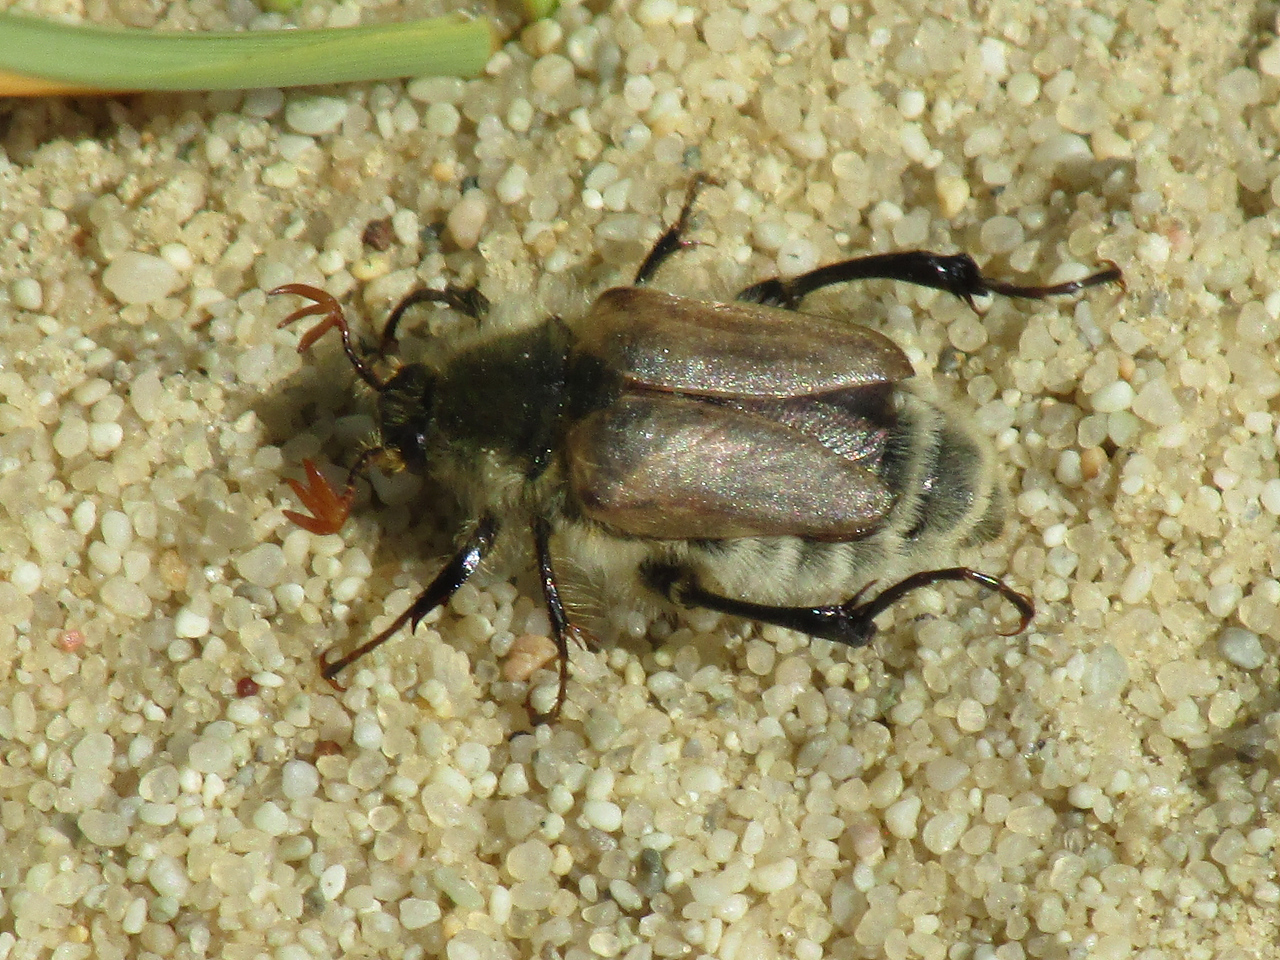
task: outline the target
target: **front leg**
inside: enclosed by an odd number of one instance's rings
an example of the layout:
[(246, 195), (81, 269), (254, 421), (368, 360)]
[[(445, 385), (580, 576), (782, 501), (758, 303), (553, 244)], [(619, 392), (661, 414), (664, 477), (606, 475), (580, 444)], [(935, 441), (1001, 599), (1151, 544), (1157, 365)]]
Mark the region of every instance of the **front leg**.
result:
[(466, 582), (492, 548), (497, 530), (496, 520), (489, 516), (483, 516), (475, 529), (452, 559), (439, 572), (430, 584), (407, 609), (396, 618), (390, 626), (351, 652), (335, 660), (328, 660), (332, 647), (320, 655), (321, 675), (333, 685), (339, 672), (382, 644), (408, 622), (412, 631), (430, 611), (447, 602), (462, 584)]
[(393, 353), (397, 344), (396, 331), (406, 311), (416, 305), (424, 303), (440, 303), (478, 322), (485, 317), (490, 307), (489, 302), (476, 287), (461, 287), (450, 285), (443, 290), (420, 288), (412, 291), (402, 299), (392, 311), (384, 327), (379, 348), (379, 355), (387, 356)]

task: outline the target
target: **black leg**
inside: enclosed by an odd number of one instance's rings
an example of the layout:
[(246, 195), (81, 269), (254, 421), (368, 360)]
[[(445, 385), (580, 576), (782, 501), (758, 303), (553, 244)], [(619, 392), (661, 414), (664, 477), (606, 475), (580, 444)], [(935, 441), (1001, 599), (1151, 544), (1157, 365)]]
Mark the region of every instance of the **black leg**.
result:
[(421, 303), (441, 303), (477, 321), (483, 318), (491, 305), (476, 287), (456, 287), (451, 285), (442, 290), (420, 288), (409, 293), (392, 311), (384, 327), (379, 352), (385, 356), (393, 350), (396, 343), (396, 329), (405, 312), (410, 308)]
[(747, 287), (738, 294), (737, 300), (795, 310), (807, 295), (826, 286), (865, 279), (890, 279), (937, 289), (953, 294), (973, 307), (973, 297), (995, 294), (1018, 298), (1035, 299), (1074, 293), (1086, 288), (1110, 282), (1122, 282), (1121, 271), (1114, 265), (1080, 280), (1053, 285), (1021, 286), (984, 277), (973, 258), (966, 254), (946, 255), (916, 250), (864, 256), (827, 265), (787, 280), (771, 278)]
[(975, 583), (997, 593), (1015, 606), (1021, 618), (1017, 628), (1007, 635), (1015, 635), (1028, 627), (1034, 615), (1034, 606), (1029, 598), (1009, 587), (999, 579), (967, 568), (960, 567), (921, 572), (911, 576), (881, 592), (873, 599), (863, 602), (866, 586), (843, 604), (808, 608), (771, 606), (724, 597), (705, 590), (688, 571), (673, 566), (653, 566), (646, 571), (653, 587), (673, 601), (688, 606), (698, 606), (799, 631), (817, 637), (858, 647), (868, 644), (876, 633), (874, 618), (908, 593), (936, 582), (962, 580)]
[(692, 180), (687, 191), (685, 201), (675, 224), (668, 228), (657, 240), (637, 271), (634, 280), (634, 285), (639, 286), (647, 282), (661, 265), (675, 252), (693, 245), (690, 241), (684, 240), (682, 234), (688, 230), (692, 209), (698, 194), (705, 185), (717, 183), (714, 179), (704, 174), (698, 174)]
[(559, 667), (559, 685), (556, 700), (551, 710), (544, 715), (530, 708), (531, 718), (535, 724), (554, 721), (559, 715), (567, 696), (568, 668), (569, 660), (568, 637), (576, 632), (569, 620), (560, 597), (552, 566), (549, 543), (551, 532), (549, 523), (540, 516), (535, 522), (533, 532), (541, 585), (551, 621), (553, 636), (557, 648)]
[(462, 547), (437, 575), (431, 583), (407, 609), (386, 629), (351, 652), (335, 660), (329, 661), (329, 649), (320, 655), (321, 675), (332, 684), (339, 672), (382, 644), (408, 622), (411, 632), (430, 611), (446, 602), (473, 573), (492, 547), (496, 534), (497, 526), (494, 518), (486, 516), (481, 518), (475, 530)]

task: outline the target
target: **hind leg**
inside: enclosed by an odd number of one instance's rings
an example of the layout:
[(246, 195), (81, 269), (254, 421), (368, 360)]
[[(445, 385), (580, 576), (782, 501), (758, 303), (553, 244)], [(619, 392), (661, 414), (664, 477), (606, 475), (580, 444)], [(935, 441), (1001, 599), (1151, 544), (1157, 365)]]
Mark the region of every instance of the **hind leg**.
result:
[(999, 579), (968, 568), (955, 567), (917, 573), (886, 589), (870, 600), (862, 600), (869, 585), (841, 604), (810, 607), (789, 607), (761, 604), (722, 596), (702, 588), (693, 571), (674, 565), (653, 564), (645, 570), (646, 578), (654, 589), (674, 602), (687, 606), (697, 606), (798, 631), (817, 637), (858, 647), (868, 644), (876, 633), (874, 618), (910, 592), (939, 582), (963, 580), (977, 584), (1002, 596), (1018, 609), (1021, 621), (1010, 636), (1026, 630), (1034, 615), (1034, 606), (1029, 598), (1011, 588)]

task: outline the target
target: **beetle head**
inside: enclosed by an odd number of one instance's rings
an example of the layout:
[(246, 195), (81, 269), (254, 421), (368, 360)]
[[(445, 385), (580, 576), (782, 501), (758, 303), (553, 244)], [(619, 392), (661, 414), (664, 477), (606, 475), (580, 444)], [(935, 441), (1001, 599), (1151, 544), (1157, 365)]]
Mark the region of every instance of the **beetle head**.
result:
[(390, 460), (415, 473), (423, 473), (427, 464), (426, 440), (437, 379), (436, 374), (424, 364), (414, 363), (400, 367), (379, 389), (379, 413), (381, 444), (385, 454)]

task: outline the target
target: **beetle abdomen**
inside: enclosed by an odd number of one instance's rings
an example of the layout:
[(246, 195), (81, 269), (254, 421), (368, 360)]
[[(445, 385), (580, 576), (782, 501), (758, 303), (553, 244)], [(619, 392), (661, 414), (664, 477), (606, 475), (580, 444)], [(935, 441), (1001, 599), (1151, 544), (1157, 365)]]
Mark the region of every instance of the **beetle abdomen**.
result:
[(851, 596), (875, 581), (890, 582), (908, 572), (930, 566), (955, 547), (983, 543), (998, 536), (1003, 524), (1003, 507), (993, 461), (985, 443), (933, 401), (904, 386), (897, 391), (898, 414), (888, 434), (879, 476), (894, 502), (881, 521), (863, 535), (840, 542), (823, 542), (814, 538), (768, 537), (693, 543), (684, 561), (696, 569), (706, 584), (715, 584), (727, 594), (765, 603), (788, 604), (826, 603)]
[(985, 542), (1000, 534), (1002, 512), (993, 462), (985, 444), (939, 406), (915, 390), (899, 387), (895, 392), (896, 416), (887, 421), (883, 458), (877, 461), (877, 487), (886, 491), (891, 505), (863, 531), (838, 540), (793, 534), (697, 537), (687, 529), (683, 538), (621, 537), (609, 524), (563, 520), (558, 527), (566, 556), (575, 558), (575, 580), (583, 580), (610, 600), (647, 591), (643, 573), (646, 563), (688, 568), (707, 589), (758, 603), (785, 605), (823, 604), (845, 599), (875, 582), (891, 582), (906, 573), (929, 566), (955, 546)]
[(962, 544), (969, 545), (985, 542), (998, 536), (1003, 526), (1003, 502), (996, 479), (994, 460), (985, 443), (934, 402), (904, 389), (899, 437), (904, 463), (896, 487), (909, 494), (900, 502), (893, 524), (908, 544), (925, 551)]

